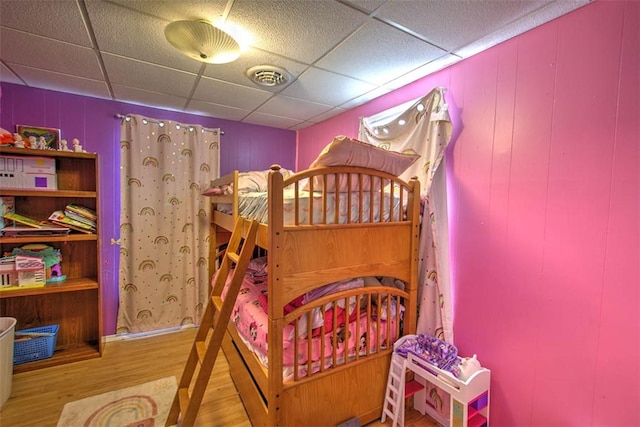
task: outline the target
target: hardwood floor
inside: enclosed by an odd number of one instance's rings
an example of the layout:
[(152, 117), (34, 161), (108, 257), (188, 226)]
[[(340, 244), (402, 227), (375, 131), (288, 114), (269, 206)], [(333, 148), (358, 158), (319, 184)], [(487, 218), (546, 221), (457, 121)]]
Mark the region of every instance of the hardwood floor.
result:
[[(170, 376), (180, 378), (187, 357), (195, 336), (196, 329), (188, 329), (183, 331), (143, 338), (109, 342), (105, 344), (103, 357), (14, 375), (11, 396), (0, 411), (0, 427), (55, 427), (65, 404), (76, 400)], [(196, 425), (206, 427), (251, 427), (239, 396), (229, 375), (227, 361), (221, 351), (215, 367), (198, 416)], [(414, 410), (407, 410), (405, 427), (438, 426), (435, 422)], [(368, 427), (391, 426), (387, 423), (373, 422)]]

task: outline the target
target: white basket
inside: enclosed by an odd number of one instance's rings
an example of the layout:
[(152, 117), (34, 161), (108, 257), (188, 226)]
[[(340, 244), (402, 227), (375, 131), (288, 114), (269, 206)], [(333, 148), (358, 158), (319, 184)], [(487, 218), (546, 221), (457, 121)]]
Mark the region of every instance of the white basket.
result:
[(6, 403), (11, 393), (13, 373), (14, 339), (15, 333), (16, 319), (8, 317), (0, 317), (0, 409)]

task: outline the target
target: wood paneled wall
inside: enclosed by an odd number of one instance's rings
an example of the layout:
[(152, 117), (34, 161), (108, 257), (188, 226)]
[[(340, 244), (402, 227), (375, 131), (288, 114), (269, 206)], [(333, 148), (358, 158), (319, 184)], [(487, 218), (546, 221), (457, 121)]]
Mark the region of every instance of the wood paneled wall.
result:
[(439, 85), (446, 86), (456, 134), (447, 154), (447, 167), (454, 291), (455, 343), (463, 356), (477, 353), (480, 361), (492, 370), (491, 424), (507, 426), (592, 425), (627, 426), (640, 424), (639, 317), (640, 287), (639, 212), (640, 81), (640, 3), (636, 1), (598, 1), (340, 116), (298, 132), (299, 168), (305, 167), (335, 134), (357, 136), (358, 119), (420, 96)]

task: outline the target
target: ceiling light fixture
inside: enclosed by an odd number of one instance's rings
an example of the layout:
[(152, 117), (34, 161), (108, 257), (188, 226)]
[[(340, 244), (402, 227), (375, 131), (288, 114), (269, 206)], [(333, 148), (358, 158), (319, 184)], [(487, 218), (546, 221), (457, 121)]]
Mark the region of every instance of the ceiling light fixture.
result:
[(204, 20), (184, 20), (172, 22), (165, 27), (165, 36), (171, 45), (190, 58), (203, 62), (215, 64), (222, 64), (231, 62), (235, 60), (240, 56), (241, 50), (240, 44), (230, 35), (220, 28), (213, 25), (209, 22)]
[(280, 67), (269, 65), (260, 65), (248, 69), (245, 73), (249, 79), (250, 79), (255, 83), (261, 86), (273, 87), (282, 85), (288, 82), (291, 77), (287, 71)]

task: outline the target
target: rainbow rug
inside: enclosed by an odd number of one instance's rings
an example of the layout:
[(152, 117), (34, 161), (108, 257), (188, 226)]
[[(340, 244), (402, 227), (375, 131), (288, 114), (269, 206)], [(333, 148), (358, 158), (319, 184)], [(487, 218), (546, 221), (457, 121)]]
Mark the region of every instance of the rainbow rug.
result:
[(64, 407), (56, 427), (159, 427), (164, 426), (177, 388), (177, 383), (175, 377), (168, 377), (135, 386), (114, 391), (68, 403)]

